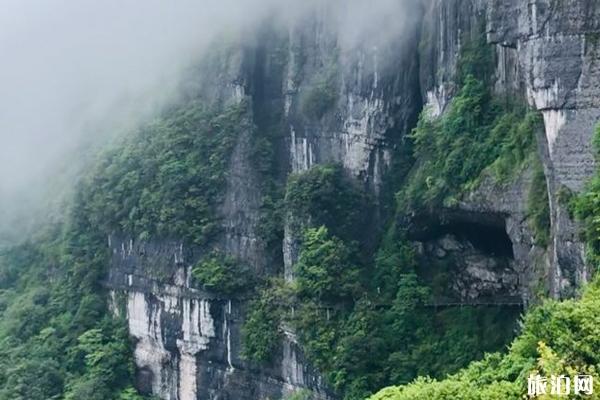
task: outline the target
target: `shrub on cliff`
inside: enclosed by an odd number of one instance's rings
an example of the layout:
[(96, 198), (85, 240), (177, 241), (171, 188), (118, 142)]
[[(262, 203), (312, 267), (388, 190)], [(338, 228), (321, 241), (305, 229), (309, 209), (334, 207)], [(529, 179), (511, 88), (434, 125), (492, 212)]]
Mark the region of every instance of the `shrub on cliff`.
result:
[(231, 296), (239, 294), (253, 287), (254, 281), (250, 269), (245, 265), (241, 264), (233, 258), (217, 251), (213, 251), (208, 255), (200, 260), (196, 264), (192, 269), (192, 276), (206, 289), (222, 295)]
[(491, 96), (489, 88), (481, 81), (469, 74), (458, 93), (452, 100), (447, 111), (440, 117), (433, 117), (428, 110), (423, 110), (417, 126), (412, 133), (417, 165), (406, 186), (398, 195), (398, 199), (403, 207), (420, 208), (426, 206), (433, 207), (440, 204), (450, 205), (464, 193), (471, 190), (477, 186), (483, 173), (487, 171), (499, 181), (506, 181), (535, 155), (535, 130), (540, 122), (537, 114), (526, 112), (525, 108), (499, 102)]
[[(566, 205), (572, 208), (577, 219), (581, 221), (583, 225), (582, 237), (587, 245), (586, 254), (589, 262), (596, 268), (600, 268), (600, 170), (591, 180), (582, 194), (570, 200), (570, 204)], [(593, 142), (596, 152), (596, 160), (600, 161), (600, 124), (596, 129)]]
[(328, 112), (334, 108), (338, 98), (337, 67), (333, 61), (330, 65), (326, 66), (324, 70), (317, 74), (305, 92), (301, 93), (300, 102), (300, 108), (306, 117), (312, 120), (319, 120)]
[(353, 179), (347, 173), (340, 165), (333, 164), (317, 165), (304, 172), (291, 175), (288, 180), (286, 188), (284, 207), (295, 217), (300, 219), (312, 227), (326, 226), (330, 233), (344, 240), (355, 240), (364, 239), (364, 229), (372, 212), (372, 200), (363, 188)]
[(327, 228), (323, 226), (306, 230), (299, 259), (295, 267), (295, 274), (297, 289), (297, 293), (300, 298), (308, 298), (324, 302), (338, 302), (355, 298), (361, 294), (359, 267), (354, 264), (351, 250), (339, 239), (329, 235)]

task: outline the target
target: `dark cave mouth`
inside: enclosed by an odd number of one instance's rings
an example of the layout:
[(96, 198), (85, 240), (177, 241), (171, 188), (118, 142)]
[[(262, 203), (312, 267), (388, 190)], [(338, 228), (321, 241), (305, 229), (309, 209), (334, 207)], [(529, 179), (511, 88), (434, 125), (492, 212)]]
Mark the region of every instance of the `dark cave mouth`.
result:
[(431, 290), (435, 304), (478, 305), (521, 305), (521, 278), (519, 272), (515, 270), (513, 244), (505, 229), (505, 218), (502, 214), (453, 212), (439, 215), (432, 217), (422, 216), (412, 221), (413, 230), (409, 233), (410, 239), (417, 243), (418, 264), (417, 275)]
[(468, 242), (478, 251), (493, 258), (514, 259), (513, 244), (506, 231), (505, 220), (504, 216), (496, 214), (486, 214), (467, 213), (450, 216), (427, 217), (423, 215), (412, 220), (413, 228), (409, 230), (409, 238), (414, 241), (423, 242), (433, 241), (448, 235), (452, 235), (462, 242)]
[(437, 227), (432, 233), (434, 234), (433, 238), (438, 238), (445, 235), (452, 235), (461, 241), (467, 241), (472, 244), (474, 248), (492, 257), (499, 258), (508, 258), (513, 259), (514, 255), (512, 242), (504, 229), (494, 226), (473, 224), (473, 223), (458, 222)]

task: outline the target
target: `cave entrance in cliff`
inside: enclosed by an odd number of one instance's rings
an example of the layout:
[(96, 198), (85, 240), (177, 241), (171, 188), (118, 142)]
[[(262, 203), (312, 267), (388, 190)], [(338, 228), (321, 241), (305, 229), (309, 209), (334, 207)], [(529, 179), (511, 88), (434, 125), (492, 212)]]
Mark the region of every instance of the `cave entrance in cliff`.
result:
[(506, 231), (505, 215), (500, 214), (451, 211), (453, 212), (442, 212), (436, 216), (424, 215), (413, 218), (409, 232), (409, 238), (414, 241), (424, 243), (448, 235), (453, 235), (459, 240), (468, 242), (483, 253), (495, 257), (514, 258), (512, 242)]
[(489, 225), (478, 223), (460, 221), (456, 221), (434, 227), (429, 233), (428, 238), (433, 239), (449, 235), (456, 237), (460, 242), (468, 242), (476, 249), (492, 257), (500, 257), (513, 259), (514, 257), (512, 242), (506, 233), (504, 226)]
[(419, 267), (417, 272), (422, 282), (430, 286), (433, 297), (432, 303), (443, 305), (497, 305), (518, 306), (522, 303), (519, 288), (519, 275), (514, 266), (514, 255), (512, 242), (506, 231), (505, 216), (501, 214), (451, 211), (432, 216), (428, 215), (420, 216), (413, 219), (409, 233), (409, 238), (416, 243)]
[(422, 310), (432, 321), (432, 333), (447, 349), (459, 349), (462, 355), (469, 354), (465, 358), (473, 360), (482, 357), (484, 353), (499, 351), (509, 345), (518, 329), (518, 322), (523, 309), (519, 288), (519, 275), (515, 267), (513, 244), (507, 232), (505, 215), (492, 213), (461, 212), (453, 210), (432, 215), (415, 216), (409, 223), (409, 237), (417, 249), (418, 266), (417, 273), (421, 282), (429, 287), (431, 294), (429, 301)]

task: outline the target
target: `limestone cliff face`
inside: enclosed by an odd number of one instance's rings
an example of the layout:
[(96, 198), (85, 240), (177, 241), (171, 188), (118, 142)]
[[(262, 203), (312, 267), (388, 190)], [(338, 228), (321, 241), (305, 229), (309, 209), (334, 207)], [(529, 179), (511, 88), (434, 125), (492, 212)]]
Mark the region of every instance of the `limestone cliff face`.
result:
[[(298, 27), (293, 27), (288, 34), (290, 51), (284, 73), (284, 131), (289, 174), (305, 171), (315, 164), (340, 163), (351, 174), (377, 195), (381, 187), (383, 177), (389, 168), (394, 147), (413, 126), (421, 106), (420, 90), (415, 78), (418, 73), (418, 54), (419, 26), (415, 20), (409, 21), (402, 16), (397, 17), (402, 29), (395, 30), (396, 34), (380, 43), (375, 43), (367, 36), (361, 37), (354, 43), (344, 43), (337, 32), (327, 22), (326, 16), (319, 16), (311, 23), (304, 22)], [(286, 278), (291, 279), (293, 265), (297, 256), (298, 235), (303, 221), (294, 220), (293, 209), (286, 218), (283, 251)], [(315, 95), (321, 97), (331, 95), (327, 107), (322, 115), (314, 115), (306, 105)], [(316, 92), (321, 79), (326, 79), (328, 93)], [(414, 5), (408, 9), (413, 12)]]
[[(394, 143), (413, 125), (421, 105), (418, 85), (414, 79), (418, 71), (418, 25), (415, 20), (402, 29), (402, 36), (390, 38), (384, 43), (364, 45), (342, 43), (326, 9), (321, 9), (284, 28), (267, 24), (248, 40), (207, 61), (201, 71), (205, 76), (198, 85), (187, 90), (198, 91), (216, 105), (245, 101), (251, 104), (249, 118), (256, 129), (240, 133), (233, 151), (222, 203), (219, 207), (223, 231), (214, 246), (252, 266), (256, 274), (270, 275), (283, 272), (277, 261), (285, 259), (286, 271), (290, 271), (295, 255), (291, 248), (297, 246), (297, 232), (286, 223), (285, 238), (278, 250), (279, 256), (273, 257), (258, 230), (263, 195), (260, 175), (255, 168), (252, 143), (262, 131), (273, 130), (277, 132), (274, 139), (279, 175), (275, 179), (284, 181), (288, 174), (305, 170), (318, 163), (339, 162), (354, 176), (377, 193), (389, 164)], [(284, 338), (280, 351), (270, 366), (256, 366), (241, 359), (240, 331), (248, 300), (243, 298), (220, 298), (194, 287), (190, 274), (191, 266), (208, 250), (188, 247), (177, 241), (140, 242), (115, 235), (108, 240), (113, 257), (108, 284), (111, 289), (113, 311), (127, 317), (130, 333), (135, 340), (135, 359), (138, 370), (138, 385), (141, 390), (169, 400), (222, 399), (277, 399), (299, 390), (310, 390), (318, 399), (335, 397), (319, 376), (304, 359), (292, 331), (283, 327)], [(310, 109), (312, 101), (327, 101), (317, 110)]]
[[(577, 229), (569, 219), (565, 206), (558, 202), (557, 193), (562, 187), (578, 192), (595, 169), (591, 145), (591, 138), (600, 115), (595, 83), (600, 77), (600, 72), (597, 67), (597, 36), (599, 27), (597, 17), (600, 12), (600, 5), (592, 1), (566, 1), (492, 2), (489, 14), (489, 40), (501, 48), (512, 47), (517, 61), (518, 76), (522, 79), (530, 105), (541, 111), (544, 117), (546, 139), (543, 144), (552, 210), (552, 231), (553, 235), (552, 262), (552, 288), (555, 296), (568, 296), (573, 294), (573, 290), (586, 280), (589, 274), (583, 261), (583, 249), (576, 236)], [(502, 16), (497, 10), (513, 9), (514, 17)]]
[[(526, 97), (530, 106), (542, 112), (544, 119), (544, 134), (539, 143), (539, 150), (544, 162), (550, 197), (553, 241), (547, 260), (552, 295), (557, 297), (573, 295), (575, 289), (588, 278), (589, 273), (584, 262), (582, 245), (577, 240), (577, 227), (569, 218), (564, 206), (557, 200), (557, 191), (566, 189), (578, 192), (595, 169), (590, 138), (600, 115), (593, 82), (599, 78), (597, 45), (598, 22), (596, 17), (600, 11), (600, 5), (592, 1), (451, 0), (447, 1), (428, 1), (424, 26), (425, 41), (421, 73), (422, 90), (429, 106), (439, 114), (444, 111), (455, 88), (453, 82), (461, 41), (483, 21), (489, 43), (496, 48), (496, 92)], [(525, 193), (520, 190), (513, 199), (514, 207), (478, 206), (489, 211), (508, 212), (507, 228), (513, 240), (514, 244), (529, 246), (527, 228), (519, 225), (519, 197)], [(523, 260), (530, 263), (530, 257), (525, 254)]]
[(112, 263), (108, 283), (111, 288), (111, 307), (114, 313), (126, 316), (130, 333), (135, 342), (134, 357), (137, 368), (137, 384), (142, 393), (155, 395), (164, 400), (223, 399), (275, 399), (299, 389), (310, 389), (318, 399), (329, 398), (329, 393), (318, 374), (306, 363), (297, 345), (291, 340), (285, 341), (271, 368), (253, 366), (240, 358), (240, 328), (245, 310), (245, 298), (221, 298), (192, 286), (190, 272), (191, 266), (202, 253), (202, 249), (185, 247), (181, 242), (139, 243), (129, 239), (110, 236), (108, 240), (112, 255)]
[[(423, 254), (444, 257), (448, 254), (468, 260), (466, 280), (456, 282), (457, 289), (472, 297), (472, 286), (481, 285), (481, 291), (504, 292), (527, 301), (533, 289), (527, 283), (546, 274), (554, 296), (569, 296), (588, 276), (575, 226), (556, 197), (563, 186), (577, 192), (594, 169), (590, 140), (600, 113), (596, 90), (600, 5), (593, 1), (509, 0), (423, 0), (409, 21), (403, 17), (397, 35), (377, 44), (364, 38), (348, 45), (329, 21), (328, 10), (320, 10), (286, 26), (265, 24), (252, 38), (221, 57), (212, 60), (213, 67), (201, 86), (205, 96), (216, 103), (247, 101), (253, 105), (249, 118), (258, 131), (273, 130), (279, 172), (276, 179), (281, 185), (288, 174), (303, 171), (318, 163), (339, 162), (378, 197), (397, 145), (414, 124), (419, 111), (426, 105), (439, 115), (445, 111), (455, 91), (456, 64), (465, 33), (475, 32), (483, 20), (489, 43), (497, 49), (495, 91), (523, 97), (544, 115), (545, 131), (540, 134), (539, 149), (543, 159), (550, 194), (553, 242), (549, 250), (537, 247), (526, 221), (526, 199), (532, 171), (527, 171), (505, 188), (488, 181), (452, 210), (441, 210), (437, 218), (426, 221), (429, 226), (482, 224), (511, 245), (510, 260), (486, 260), (479, 250), (459, 241), (454, 233), (431, 240), (421, 238)], [(139, 388), (167, 400), (222, 399), (278, 399), (298, 389), (310, 389), (318, 399), (335, 397), (303, 356), (291, 332), (285, 332), (285, 341), (271, 366), (255, 366), (240, 358), (240, 331), (248, 298), (220, 298), (192, 286), (189, 268), (208, 250), (188, 247), (176, 241), (141, 243), (115, 235), (108, 239), (113, 256), (109, 279), (114, 312), (126, 315), (134, 339)], [(252, 161), (252, 143), (255, 133), (249, 130), (239, 136), (230, 161), (229, 177), (220, 208), (223, 231), (215, 246), (252, 266), (257, 274), (283, 274), (290, 280), (297, 255), (301, 222), (291, 214), (286, 217), (283, 240), (274, 257), (258, 230), (263, 195), (260, 177)], [(319, 109), (310, 109), (313, 101), (320, 101)]]

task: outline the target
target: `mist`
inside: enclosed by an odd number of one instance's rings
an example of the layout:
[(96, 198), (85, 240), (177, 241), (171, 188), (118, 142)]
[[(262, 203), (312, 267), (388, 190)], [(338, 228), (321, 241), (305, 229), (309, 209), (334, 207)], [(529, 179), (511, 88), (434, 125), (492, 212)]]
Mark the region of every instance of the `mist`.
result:
[(197, 59), (213, 35), (228, 22), (234, 28), (240, 20), (232, 1), (128, 1), (111, 0), (99, 2), (88, 0), (56, 1), (12, 0), (4, 3), (0, 15), (0, 53), (3, 61), (0, 70), (0, 85), (2, 92), (0, 99), (0, 192), (7, 193), (25, 188), (68, 152), (76, 148), (86, 136), (110, 134), (124, 125), (134, 124), (141, 118), (154, 111), (172, 95), (183, 69)]
[(332, 7), (344, 41), (350, 46), (366, 35), (375, 35), (380, 41), (382, 35), (393, 35), (394, 29), (407, 17), (407, 0), (379, 0), (368, 4), (362, 0), (342, 1), (313, 0), (308, 1), (246, 0), (181, 0), (171, 1), (149, 0), (2, 0), (0, 11), (0, 89), (0, 224), (7, 224), (6, 216), (16, 217), (17, 212), (40, 202), (46, 184), (87, 156), (86, 152), (113, 137), (128, 131), (156, 113), (177, 94), (178, 85), (185, 71), (200, 59), (214, 38), (223, 32), (239, 34), (252, 28), (266, 18), (279, 18), (284, 21), (294, 20), (315, 7)]

